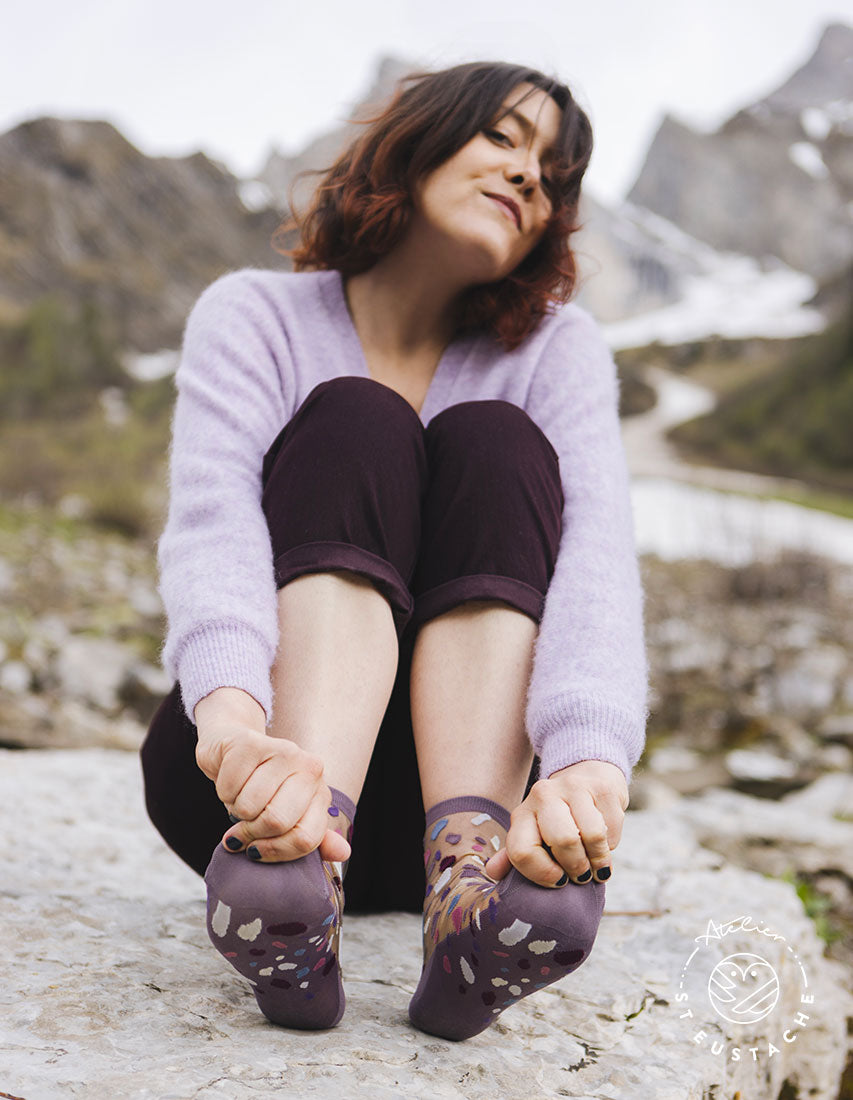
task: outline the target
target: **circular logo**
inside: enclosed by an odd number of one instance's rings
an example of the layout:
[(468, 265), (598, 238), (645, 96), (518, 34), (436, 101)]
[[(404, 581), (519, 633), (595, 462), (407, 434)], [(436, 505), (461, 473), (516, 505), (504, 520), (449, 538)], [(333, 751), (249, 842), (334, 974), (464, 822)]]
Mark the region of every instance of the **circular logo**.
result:
[(783, 935), (761, 922), (754, 922), (748, 914), (723, 922), (708, 919), (706, 930), (693, 938), (693, 946), (681, 970), (674, 1001), (690, 1042), (734, 1063), (743, 1059), (771, 1058), (796, 1041), (800, 1032), (811, 1024), (815, 995), (810, 989), (802, 959)]
[(779, 979), (772, 965), (759, 955), (745, 951), (729, 955), (715, 965), (708, 980), (708, 994), (712, 1007), (723, 1018), (731, 1023), (754, 1024), (769, 1015), (776, 1006), (780, 992)]

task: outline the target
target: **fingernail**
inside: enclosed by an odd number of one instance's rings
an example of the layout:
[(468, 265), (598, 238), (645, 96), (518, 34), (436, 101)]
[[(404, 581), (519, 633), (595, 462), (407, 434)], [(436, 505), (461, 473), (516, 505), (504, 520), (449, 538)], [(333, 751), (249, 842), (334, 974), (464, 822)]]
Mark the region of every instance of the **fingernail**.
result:
[(229, 812), (228, 817), (232, 824), (238, 823), (241, 819), (232, 813)]
[(258, 861), (262, 859), (260, 851), (253, 845), (247, 849), (247, 853), (252, 860)]
[(603, 881), (609, 878), (611, 874), (611, 869), (609, 866), (605, 866), (598, 869), (596, 873), (597, 877), (599, 881)]
[(580, 883), (584, 883), (590, 880), (592, 876), (592, 870), (588, 868), (586, 871), (576, 877), (576, 881)]
[(243, 843), (237, 836), (231, 836), (226, 839), (225, 843), (228, 849), (232, 851), (236, 851), (243, 847)]
[(565, 872), (561, 877), (555, 884), (556, 887), (560, 887), (566, 884), (569, 880), (569, 876), (567, 872)]

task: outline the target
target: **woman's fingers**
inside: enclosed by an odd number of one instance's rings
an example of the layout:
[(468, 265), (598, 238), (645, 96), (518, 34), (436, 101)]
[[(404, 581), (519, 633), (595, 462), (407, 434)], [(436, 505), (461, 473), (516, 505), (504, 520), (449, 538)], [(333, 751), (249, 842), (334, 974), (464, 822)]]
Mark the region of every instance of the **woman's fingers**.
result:
[[(594, 881), (604, 881), (610, 876), (612, 859), (611, 836), (606, 817), (588, 790), (578, 787), (571, 791), (570, 801), (558, 794), (554, 785), (544, 781), (535, 784), (525, 802), (513, 812), (506, 850), (510, 861), (526, 878), (545, 886), (561, 886), (570, 880), (579, 884)], [(606, 809), (612, 809), (611, 820), (622, 813), (615, 802), (611, 808), (608, 802)]]
[(283, 782), (291, 775), (304, 773), (313, 777), (315, 786), (319, 785), (324, 771), (323, 761), (316, 755), (306, 752), (292, 741), (274, 738), (251, 731), (244, 731), (225, 742), (220, 751), (221, 759), (216, 780), (216, 789), (218, 798), (238, 816), (251, 821), (260, 814)]
[[(317, 849), (324, 840), (328, 827), (328, 816), (329, 794), (326, 786), (326, 797), (319, 792), (317, 796), (311, 799), (305, 812), (291, 824), (275, 832), (268, 832), (266, 827), (263, 836), (256, 834), (246, 849), (249, 856), (259, 861), (274, 862), (287, 861), (300, 858)], [(290, 810), (280, 810), (276, 805), (287, 784), (283, 784), (277, 793), (272, 805), (267, 807), (258, 820), (274, 821), (287, 819)], [(241, 835), (255, 830), (255, 822), (242, 822), (228, 833), (232, 836), (236, 830), (242, 830)]]
[(486, 863), (484, 868), (487, 875), (495, 881), (501, 880), (510, 870), (512, 865), (505, 847), (496, 852)]
[(335, 862), (345, 862), (351, 857), (351, 847), (348, 841), (340, 834), (328, 828), (319, 846), (319, 852), (322, 859)]
[(231, 832), (247, 841), (281, 836), (293, 828), (306, 813), (314, 798), (322, 795), (323, 782), (311, 774), (297, 770), (289, 773), (275, 757), (259, 765), (249, 778), (230, 808), (241, 821)]
[[(510, 862), (528, 879), (541, 885), (551, 887), (564, 884), (568, 879), (565, 866), (552, 857), (543, 843), (541, 827), (531, 806), (526, 802), (512, 812), (510, 829), (507, 835), (506, 849)], [(572, 830), (577, 833), (568, 808), (564, 802), (562, 811), (556, 806), (551, 809), (552, 833), (563, 838), (561, 851), (566, 852), (569, 846), (567, 842)], [(579, 861), (576, 853), (571, 853), (571, 865), (577, 865)], [(560, 825), (553, 824), (562, 817)]]
[(570, 849), (572, 860), (571, 865), (567, 864), (559, 837), (552, 842), (547, 822), (544, 826), (543, 833), (559, 861), (568, 871), (573, 881), (582, 883), (592, 880), (603, 881), (610, 875), (611, 851), (607, 826), (602, 812), (587, 792), (579, 791), (572, 800), (571, 811), (578, 836), (579, 845), (572, 844)]

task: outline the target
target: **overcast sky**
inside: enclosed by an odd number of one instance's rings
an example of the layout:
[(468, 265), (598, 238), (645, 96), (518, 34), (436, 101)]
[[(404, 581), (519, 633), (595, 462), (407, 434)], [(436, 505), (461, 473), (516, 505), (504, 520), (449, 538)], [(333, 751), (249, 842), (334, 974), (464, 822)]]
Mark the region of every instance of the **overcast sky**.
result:
[(6, 9), (0, 46), (0, 133), (23, 120), (43, 115), (108, 119), (143, 152), (152, 155), (181, 155), (201, 149), (241, 176), (259, 170), (272, 144), (290, 153), (343, 117), (370, 84), (378, 58), (389, 53), (433, 68), (484, 57), (532, 64), (567, 81), (592, 119), (597, 146), (586, 178), (590, 191), (605, 200), (618, 199), (629, 189), (664, 111), (700, 128), (711, 129), (735, 110), (772, 90), (812, 54), (824, 25), (835, 20), (853, 25), (853, 0), (469, 0), (302, 0), (247, 0), (118, 0), (110, 5), (102, 0), (30, 0)]

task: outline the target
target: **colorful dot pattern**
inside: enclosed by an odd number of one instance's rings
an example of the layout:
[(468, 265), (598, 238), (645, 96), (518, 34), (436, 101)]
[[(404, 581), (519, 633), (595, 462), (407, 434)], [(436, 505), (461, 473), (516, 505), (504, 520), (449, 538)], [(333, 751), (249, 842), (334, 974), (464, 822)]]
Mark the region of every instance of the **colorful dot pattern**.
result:
[[(504, 1009), (575, 970), (588, 955), (603, 907), (603, 885), (550, 889), (530, 882), (513, 869), (501, 883), (495, 883), (485, 874), (484, 865), (491, 855), (504, 846), (507, 830), (487, 813), (464, 809), (443, 817), (426, 828), (424, 859), (426, 882), (423, 922), (423, 973), (408, 1011), (413, 1023), (424, 1031), (450, 1039), (468, 1038), (487, 1028)], [(511, 883), (513, 888), (508, 900), (502, 897)], [(523, 911), (528, 899), (531, 912)]]
[[(242, 853), (234, 855), (218, 846), (205, 877), (208, 887), (208, 932), (216, 948), (251, 985), (259, 1007), (270, 1021), (287, 1027), (320, 1028), (333, 1026), (342, 1016), (345, 1003), (339, 959), (340, 930), (344, 899), (341, 864), (324, 862), (316, 851), (299, 860), (269, 864), (253, 863)], [(333, 822), (330, 827), (350, 839), (353, 831), (345, 814), (333, 805), (328, 809)]]

